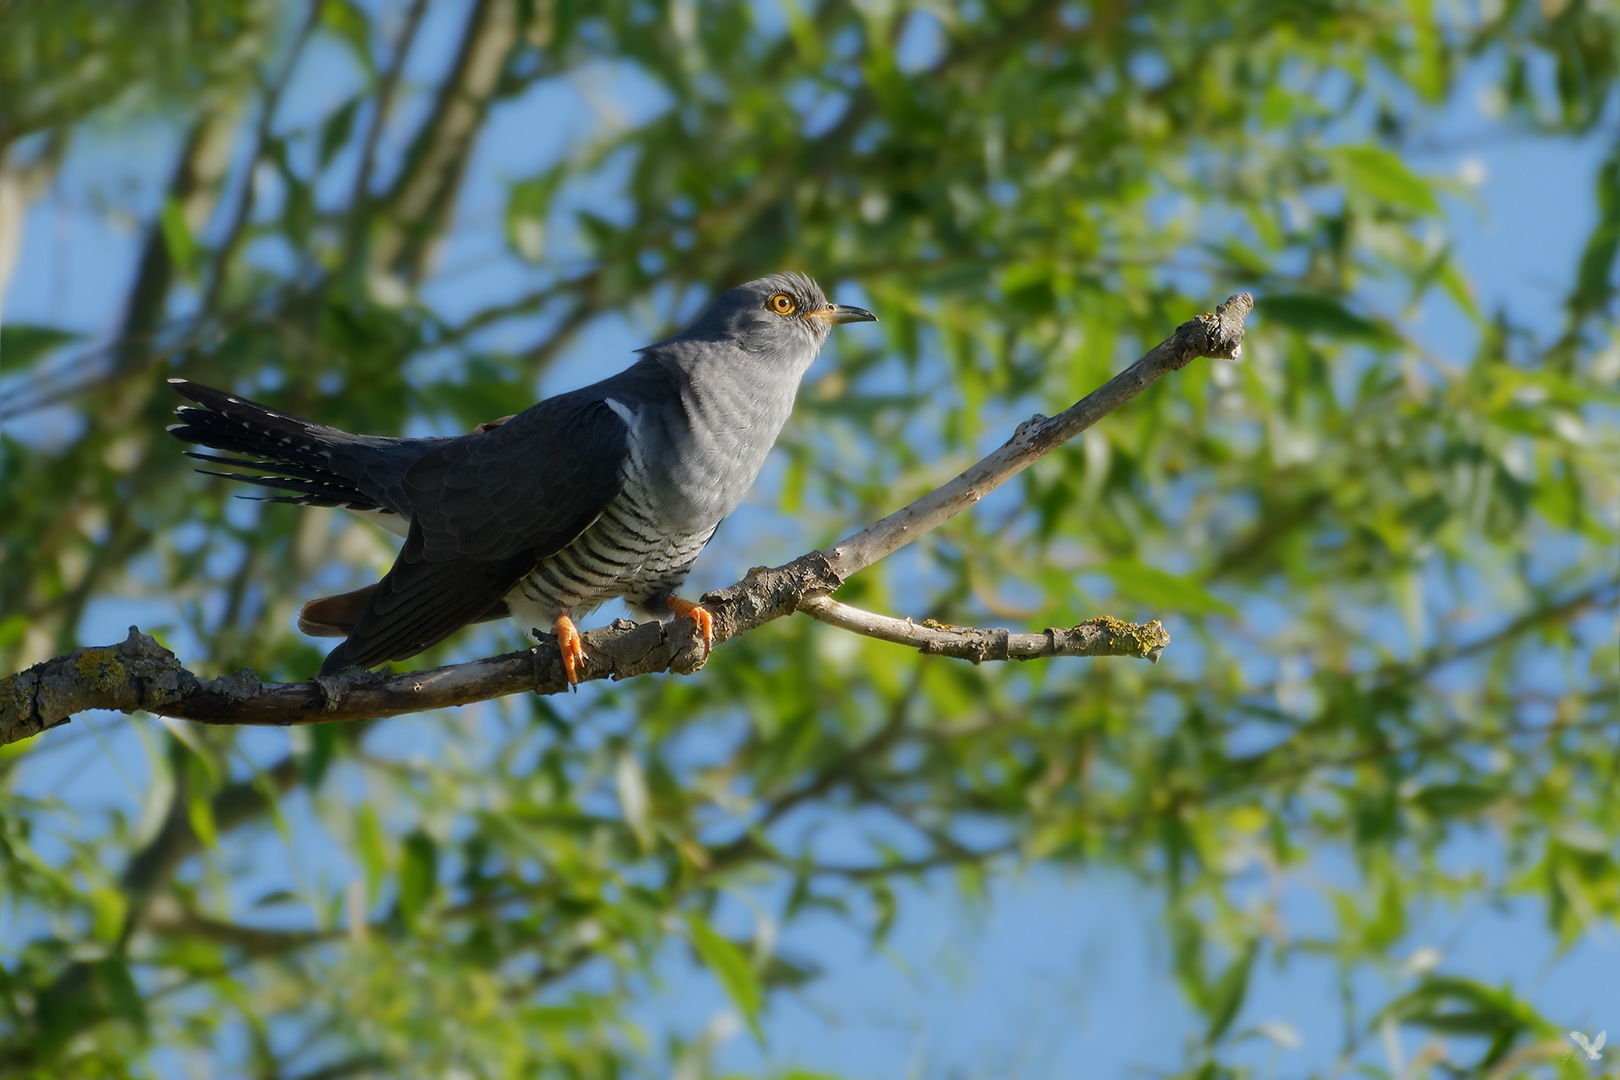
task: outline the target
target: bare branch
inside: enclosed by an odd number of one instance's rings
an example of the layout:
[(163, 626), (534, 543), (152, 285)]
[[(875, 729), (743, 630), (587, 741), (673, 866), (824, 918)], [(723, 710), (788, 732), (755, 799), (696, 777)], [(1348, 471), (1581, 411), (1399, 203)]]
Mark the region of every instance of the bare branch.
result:
[(1240, 355), (1245, 319), (1254, 306), (1252, 295), (1236, 294), (1214, 312), (1182, 324), (1174, 334), (1088, 396), (1055, 417), (1035, 416), (1020, 426), (1008, 442), (950, 482), (826, 550), (834, 573), (845, 580), (960, 513), (1058, 446), (1070, 440), (1130, 400), (1169, 371), (1179, 370), (1198, 357), (1236, 358)]
[(984, 629), (957, 626), (926, 620), (920, 623), (864, 611), (822, 595), (801, 601), (799, 610), (827, 624), (865, 636), (914, 647), (927, 654), (968, 660), (976, 664), (986, 661), (1024, 660), (1062, 656), (1129, 656), (1157, 662), (1170, 637), (1158, 621), (1136, 625), (1106, 616), (1092, 619), (1071, 628), (1049, 628), (1041, 633), (1014, 633), (1004, 628)]
[[(715, 645), (798, 610), (857, 632), (915, 646), (927, 652), (973, 660), (1049, 657), (1063, 655), (1129, 655), (1155, 660), (1169, 639), (1157, 622), (1140, 627), (1108, 618), (1036, 635), (915, 623), (859, 611), (828, 598), (849, 576), (935, 528), (1141, 392), (1168, 371), (1181, 369), (1197, 357), (1237, 357), (1245, 318), (1254, 304), (1249, 294), (1240, 294), (1212, 313), (1183, 324), (1175, 334), (1086, 398), (1055, 418), (1037, 417), (1021, 425), (1005, 445), (950, 482), (825, 552), (811, 552), (778, 569), (756, 568), (737, 584), (701, 597), (712, 616)], [(169, 651), (133, 627), (127, 640), (115, 646), (80, 649), (0, 681), (0, 746), (64, 723), (83, 709), (143, 710), (208, 723), (242, 725), (295, 725), (380, 717), (467, 704), (528, 690), (549, 695), (568, 688), (555, 640), (544, 633), (534, 649), (426, 671), (397, 674), (349, 672), (303, 684), (262, 684), (251, 671), (207, 681), (186, 670)], [(708, 659), (691, 620), (677, 619), (668, 624), (620, 622), (586, 634), (582, 680), (621, 679), (662, 671), (691, 674)]]

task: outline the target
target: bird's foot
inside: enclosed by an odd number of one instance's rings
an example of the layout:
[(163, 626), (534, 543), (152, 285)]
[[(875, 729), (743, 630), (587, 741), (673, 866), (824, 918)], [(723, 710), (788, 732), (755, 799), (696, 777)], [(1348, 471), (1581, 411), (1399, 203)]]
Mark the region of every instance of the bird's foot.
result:
[(704, 647), (705, 658), (712, 649), (713, 637), (713, 616), (709, 611), (700, 605), (673, 595), (666, 600), (666, 605), (678, 617), (692, 618), (697, 624)]
[(580, 676), (580, 671), (585, 659), (582, 638), (570, 617), (566, 613), (558, 615), (555, 621), (554, 629), (561, 655), (565, 676), (571, 688), (577, 689)]

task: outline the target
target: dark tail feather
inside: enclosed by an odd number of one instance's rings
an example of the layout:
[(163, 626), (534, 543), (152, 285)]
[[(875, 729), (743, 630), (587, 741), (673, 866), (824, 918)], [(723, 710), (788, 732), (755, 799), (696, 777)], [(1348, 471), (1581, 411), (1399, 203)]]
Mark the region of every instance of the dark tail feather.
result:
[(199, 471), (289, 493), (270, 500), (328, 507), (344, 506), (357, 510), (383, 510), (376, 498), (362, 491), (355, 481), (333, 470), (330, 452), (334, 438), (344, 438), (340, 432), (268, 409), (263, 405), (181, 379), (168, 380), (175, 390), (203, 408), (183, 406), (175, 411), (181, 421), (167, 430), (181, 441), (241, 456), (237, 458), (187, 452), (199, 460), (271, 474), (262, 476)]
[[(347, 637), (352, 633), (377, 586), (373, 584), (350, 592), (311, 600), (302, 605), (298, 618), (299, 629), (306, 635), (320, 637)], [(502, 599), (474, 622), (494, 621), (509, 617), (509, 606)], [(327, 674), (347, 665), (342, 645), (332, 653), (340, 659), (334, 661), (329, 657), (328, 662), (336, 665), (329, 669), (323, 665), (322, 673)]]
[(299, 609), (298, 624), (300, 631), (309, 636), (326, 637), (347, 637), (352, 631), (377, 585), (373, 584), (350, 592), (308, 601)]

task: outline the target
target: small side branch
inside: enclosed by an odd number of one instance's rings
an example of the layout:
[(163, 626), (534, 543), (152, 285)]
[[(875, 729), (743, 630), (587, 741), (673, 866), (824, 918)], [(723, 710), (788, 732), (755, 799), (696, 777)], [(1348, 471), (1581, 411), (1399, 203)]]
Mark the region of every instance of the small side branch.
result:
[(957, 626), (927, 620), (921, 623), (872, 613), (820, 595), (803, 601), (798, 609), (824, 623), (865, 636), (917, 648), (921, 653), (967, 660), (976, 664), (986, 661), (1024, 660), (1069, 656), (1128, 656), (1157, 662), (1170, 637), (1158, 620), (1135, 625), (1105, 615), (1069, 628), (1049, 628), (1040, 633), (1016, 633), (1004, 628), (983, 629)]

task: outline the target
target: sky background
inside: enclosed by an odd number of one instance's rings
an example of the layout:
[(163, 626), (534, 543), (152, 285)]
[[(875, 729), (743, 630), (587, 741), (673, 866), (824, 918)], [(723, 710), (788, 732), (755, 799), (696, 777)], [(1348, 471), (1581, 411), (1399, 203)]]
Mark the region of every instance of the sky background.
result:
[[(964, 899), (948, 874), (901, 890), (901, 920), (882, 951), (830, 919), (797, 925), (780, 943), (784, 951), (815, 958), (827, 975), (769, 1009), (763, 1050), (731, 1012), (717, 986), (684, 955), (671, 952), (637, 1015), (655, 1032), (711, 1033), (722, 1068), (796, 1067), (861, 1076), (1121, 1076), (1177, 1067), (1202, 1026), (1172, 977), (1161, 930), (1158, 892), (1101, 867), (1080, 874), (1042, 867), (995, 878), (988, 899)], [(1581, 141), (1517, 137), (1497, 125), (1479, 82), (1462, 90), (1428, 125), (1433, 148), (1410, 161), (1419, 172), (1458, 178), (1467, 194), (1448, 200), (1448, 232), (1487, 312), (1502, 306), (1543, 332), (1554, 331), (1581, 245), (1596, 218), (1592, 182), (1620, 123)], [(28, 216), (18, 268), (0, 307), (7, 322), (61, 324), (100, 336), (115, 327), (140, 238), (131, 221), (104, 215), (103, 202), (153, 208), (176, 146), (171, 131), (145, 124), (77, 141), (56, 187)], [(476, 154), (459, 210), (463, 229), (440, 257), (443, 271), (424, 298), (449, 316), (532, 284), (497, 244), (505, 180), (554, 160), (601, 123), (639, 123), (660, 110), (658, 90), (630, 72), (603, 67), (500, 108)], [(1620, 1031), (1620, 941), (1603, 926), (1560, 956), (1538, 899), (1499, 907), (1477, 903), (1424, 910), (1373, 998), (1387, 999), (1426, 966), (1514, 987), (1547, 1015), (1574, 1029)], [(1261, 962), (1236, 1028), (1255, 1030), (1248, 1059), (1265, 1075), (1292, 1075), (1331, 1063), (1342, 1050), (1341, 1004), (1331, 965), (1297, 959), (1281, 972)], [(86, 807), (120, 807), (138, 819), (151, 797), (141, 724), (103, 714), (47, 736), (55, 744), (24, 764), (24, 791), (53, 792)], [(773, 511), (780, 461), (699, 564), (693, 591), (729, 583), (743, 567), (793, 556), (808, 545), (790, 520)], [(300, 849), (289, 852), (271, 832), (240, 851), (257, 869), (244, 890), (291, 878), (312, 885), (353, 874), (298, 794), (285, 808)], [(651, 340), (654, 312), (601, 320), (578, 338), (541, 380), (546, 393), (584, 384), (629, 362), (629, 350)], [(352, 70), (331, 45), (315, 48), (281, 123), (294, 126), (320, 115), (352, 89)], [(1311, 881), (1345, 880), (1350, 870), (1328, 854), (1283, 883), (1283, 917), (1296, 938), (1333, 918)], [(85, 644), (118, 641), (132, 624), (180, 624), (163, 601), (102, 601), (91, 606), (78, 635)], [(1454, 309), (1437, 300), (1416, 311), (1405, 325), (1433, 353), (1461, 361), (1474, 350), (1475, 331)], [(1456, 836), (1446, 856), (1495, 880), (1502, 866), (1496, 838), (1485, 828)], [(444, 736), (438, 720), (394, 720), (389, 741), (402, 756), (436, 751)], [(74, 423), (71, 407), (38, 412), (6, 424), (15, 437), (47, 444)], [(1386, 1068), (1417, 1053), (1421, 1041), (1411, 1032), (1363, 1053)], [(288, 734), (258, 731), (247, 742), (259, 761), (284, 753)], [(744, 933), (753, 919), (747, 898), (721, 909), (724, 927)], [(613, 193), (574, 196), (611, 217)], [(429, 50), (413, 64), (424, 80), (445, 57)], [(494, 723), (488, 707), (464, 710), (465, 723)], [(837, 367), (836, 348), (820, 361), (812, 380)], [(930, 39), (919, 31), (912, 62), (925, 61)], [(175, 634), (168, 641), (184, 659), (186, 640)], [(449, 28), (424, 40), (453, 41)]]

